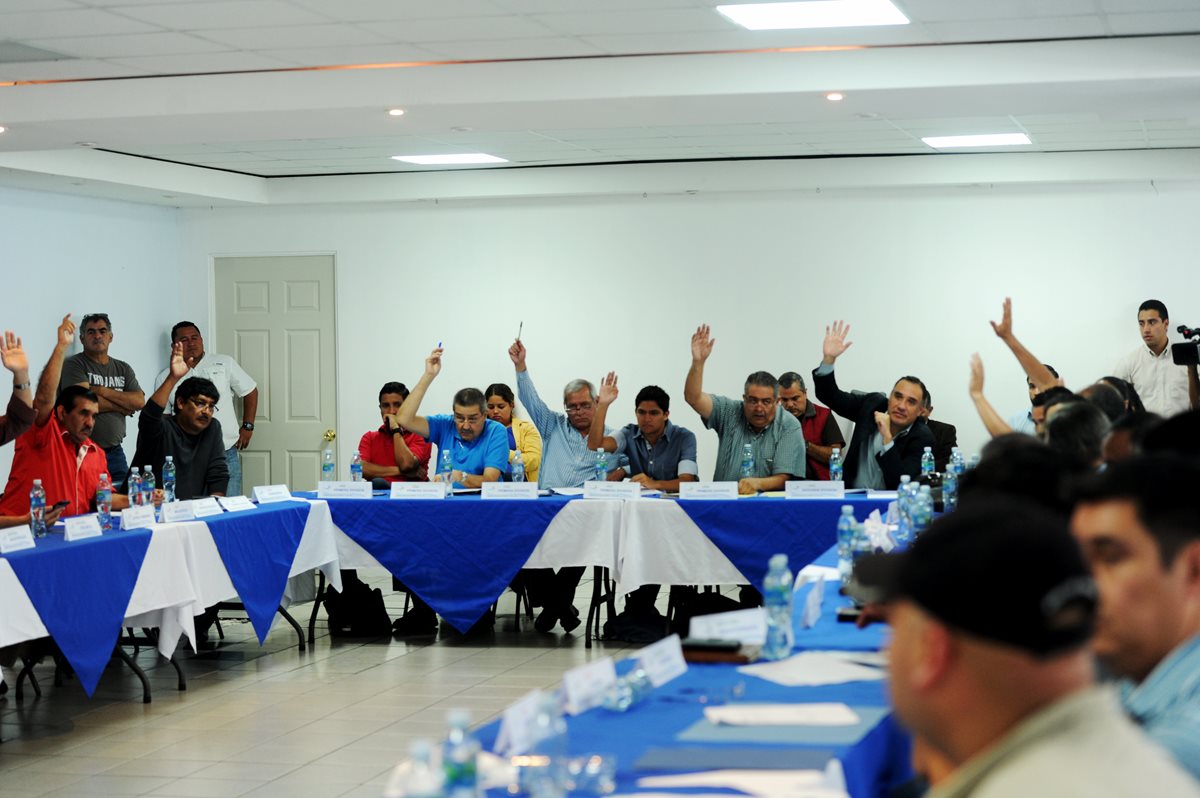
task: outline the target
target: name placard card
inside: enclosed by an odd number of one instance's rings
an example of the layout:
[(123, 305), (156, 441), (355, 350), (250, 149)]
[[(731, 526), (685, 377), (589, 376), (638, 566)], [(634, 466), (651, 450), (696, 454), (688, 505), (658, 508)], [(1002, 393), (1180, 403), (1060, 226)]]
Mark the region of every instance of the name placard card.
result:
[(494, 750), (502, 755), (517, 755), (527, 752), (537, 740), (535, 722), (541, 702), (545, 694), (540, 690), (533, 690), (507, 708), (502, 715), (502, 722), (495, 741)]
[(200, 518), (215, 515), (219, 515), (224, 512), (221, 506), (215, 497), (204, 497), (192, 501), (193, 511), (196, 518)]
[(94, 514), (90, 514), (65, 518), (65, 539), (70, 542), (98, 536), (102, 534), (98, 516)]
[(253, 500), (259, 504), (263, 504), (284, 501), (291, 501), (293, 497), (289, 488), (285, 483), (280, 485), (260, 486), (254, 487), (252, 492)]
[(795, 480), (785, 482), (785, 498), (790, 499), (843, 499), (845, 495), (845, 481), (810, 480)]
[(657, 688), (685, 673), (688, 667), (684, 657), (680, 638), (676, 633), (640, 650), (637, 656), (638, 662), (645, 671), (653, 686)]
[(245, 496), (240, 495), (236, 496), (231, 496), (219, 497), (218, 500), (221, 505), (226, 511), (235, 512), (257, 509), (253, 502)]
[(822, 574), (818, 579), (808, 594), (801, 615), (801, 628), (812, 628), (820, 618), (825, 589), (825, 579)]
[(444, 499), (446, 495), (444, 483), (438, 482), (393, 482), (390, 486), (390, 499), (414, 499), (427, 500)]
[(538, 496), (538, 487), (536, 483), (526, 482), (486, 482), (482, 484), (481, 498), (485, 500), (492, 499), (508, 499), (535, 500)]
[(765, 610), (761, 607), (693, 617), (690, 621), (689, 637), (707, 639), (732, 640), (749, 645), (763, 645), (766, 639), (767, 623)]
[(195, 514), (192, 501), (175, 501), (177, 502), (164, 503), (161, 507), (163, 522), (181, 522), (194, 520)]
[(738, 482), (681, 482), (679, 498), (683, 500), (715, 500), (738, 499)]
[(0, 530), (0, 554), (7, 554), (35, 547), (35, 542), (29, 525), (22, 525), (16, 527)]
[(576, 715), (602, 704), (605, 694), (616, 682), (616, 673), (614, 664), (611, 658), (605, 658), (570, 670), (563, 674), (563, 687), (566, 700), (566, 709), (569, 714)]
[(152, 505), (146, 505), (142, 506), (135, 506), (125, 509), (121, 514), (121, 529), (126, 530), (138, 528), (150, 528), (154, 526), (156, 522), (155, 509)]
[(317, 495), (320, 499), (357, 498), (372, 498), (372, 487), (370, 482), (361, 481), (319, 481)]
[(585, 481), (583, 499), (613, 499), (624, 500), (641, 498), (641, 484), (633, 482), (620, 482), (598, 481)]

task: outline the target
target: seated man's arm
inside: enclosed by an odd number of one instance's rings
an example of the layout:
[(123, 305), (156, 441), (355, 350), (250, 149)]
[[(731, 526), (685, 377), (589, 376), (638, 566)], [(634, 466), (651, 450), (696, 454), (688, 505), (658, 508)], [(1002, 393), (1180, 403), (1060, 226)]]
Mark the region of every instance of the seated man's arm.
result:
[(617, 375), (613, 372), (609, 372), (607, 376), (602, 380), (599, 391), (597, 405), (589, 432), (587, 444), (589, 451), (594, 451), (601, 448), (605, 451), (611, 453), (617, 451), (617, 441), (612, 437), (604, 434), (606, 416), (608, 408), (618, 398)]
[[(363, 470), (363, 477), (368, 480), (378, 478), (399, 477), (400, 469), (395, 465), (387, 465), (377, 464), (369, 460), (370, 451), (369, 444), (370, 437), (372, 433), (368, 432), (361, 437), (358, 452)], [(393, 434), (393, 437), (400, 437), (400, 434)]]
[(756, 492), (783, 490), (787, 481), (791, 479), (804, 479), (806, 472), (806, 448), (802, 433), (797, 422), (795, 427), (787, 430), (781, 437), (776, 447), (772, 474), (765, 477), (742, 478), (739, 482), (739, 493), (748, 494)]
[(66, 351), (74, 340), (75, 325), (67, 314), (63, 319), (58, 329), (56, 343), (51, 355), (39, 378), (37, 389), (33, 401), (33, 406), (36, 413), (34, 423), (37, 427), (42, 427), (48, 422), (56, 400)]
[(207, 460), (205, 486), (208, 495), (215, 496), (222, 496), (226, 495), (230, 475), (223, 445), (223, 438), (219, 423), (215, 418), (210, 423), (209, 437), (210, 445), (210, 450)]
[(918, 428), (914, 428), (906, 435), (884, 446), (884, 450), (875, 457), (883, 475), (886, 490), (897, 490), (902, 474), (908, 474), (914, 482), (919, 479), (921, 472), (921, 458), (925, 447), (934, 445), (935, 441), (927, 426), (922, 425)]
[(640, 483), (647, 489), (678, 493), (680, 482), (698, 482), (697, 449), (696, 436), (689, 430), (679, 429), (677, 434), (685, 435), (681, 448), (679, 461), (676, 467), (677, 478), (669, 480), (652, 480), (644, 472), (633, 475), (631, 481)]
[(93, 385), (83, 382), (98, 396), (100, 412), (117, 412), (128, 416), (142, 409), (146, 400), (144, 392), (140, 390), (119, 390), (102, 386)]
[(544, 440), (555, 428), (555, 416), (540, 397), (528, 372), (526, 363), (527, 351), (523, 343), (518, 340), (509, 348), (508, 353), (514, 365), (517, 377), (517, 394), (529, 415), (531, 421)]
[(426, 418), (416, 414), (427, 391), (432, 382), (440, 372), (441, 367), (442, 349), (437, 347), (425, 361), (425, 370), (417, 384), (413, 387), (408, 397), (403, 403), (397, 412), (396, 417), (401, 426), (426, 438), (429, 438), (429, 426)]
[(1028, 350), (1024, 346), (1015, 336), (1012, 329), (1012, 304), (1010, 298), (1006, 298), (1004, 303), (1001, 323), (991, 322), (994, 331), (1008, 347), (1016, 358), (1029, 379), (1035, 386), (1038, 393), (1061, 383), (1043, 363)]
[(814, 387), (817, 398), (835, 413), (857, 423), (864, 408), (865, 396), (848, 393), (840, 389), (833, 374), (836, 360), (852, 346), (852, 342), (846, 340), (851, 326), (839, 320), (826, 328), (826, 332), (822, 346), (822, 360), (818, 367), (813, 371)]
[(459, 472), (454, 474), (454, 480), (469, 488), (479, 488), (486, 482), (496, 482), (500, 480), (503, 472), (507, 467), (508, 461), (507, 432), (503, 426), (495, 422), (485, 422), (485, 440), (480, 444), (485, 447), (483, 473), (478, 475)]
[(691, 341), (691, 364), (685, 380), (684, 399), (699, 415), (705, 422), (712, 415), (713, 409), (712, 396), (703, 390), (703, 374), (705, 362), (711, 354), (715, 341), (710, 336), (710, 328), (706, 325), (701, 325), (693, 335)]
[(830, 461), (832, 451), (836, 447), (845, 451), (845, 442), (844, 437), (832, 413), (826, 417), (826, 422), (821, 431), (821, 438), (819, 442), (815, 442), (806, 440), (806, 446), (807, 456), (826, 466)]

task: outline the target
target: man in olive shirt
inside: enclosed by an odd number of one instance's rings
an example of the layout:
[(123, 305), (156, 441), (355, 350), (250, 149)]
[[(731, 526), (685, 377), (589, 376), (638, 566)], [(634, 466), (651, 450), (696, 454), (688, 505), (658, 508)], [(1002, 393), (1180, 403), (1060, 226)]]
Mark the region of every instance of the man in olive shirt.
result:
[[(804, 477), (806, 473), (806, 449), (800, 422), (787, 412), (778, 412), (779, 383), (767, 372), (753, 372), (746, 380), (742, 401), (703, 392), (703, 368), (715, 344), (708, 325), (701, 325), (692, 337), (692, 363), (686, 378), (684, 396), (689, 405), (698, 412), (706, 427), (718, 433), (719, 445), (713, 481), (738, 481), (740, 494), (752, 494), (759, 491), (782, 490), (787, 479)], [(753, 474), (749, 477), (740, 476), (745, 444), (751, 444), (754, 460)]]
[(112, 326), (107, 313), (85, 315), (80, 326), (80, 338), (84, 351), (66, 359), (63, 364), (59, 390), (69, 385), (84, 385), (98, 396), (100, 412), (96, 419), (91, 441), (104, 451), (112, 484), (117, 485), (124, 481), (128, 468), (122, 444), (126, 434), (126, 418), (141, 410), (145, 402), (145, 396), (130, 364), (108, 356), (108, 351), (113, 338)]

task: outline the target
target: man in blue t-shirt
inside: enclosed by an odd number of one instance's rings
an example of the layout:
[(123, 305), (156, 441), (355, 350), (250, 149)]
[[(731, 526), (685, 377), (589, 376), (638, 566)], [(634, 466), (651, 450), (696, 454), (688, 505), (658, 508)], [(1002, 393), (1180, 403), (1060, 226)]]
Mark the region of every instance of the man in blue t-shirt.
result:
[[(486, 418), (486, 401), (482, 392), (475, 388), (463, 388), (453, 396), (452, 414), (424, 416), (417, 415), (422, 399), (441, 369), (442, 348), (436, 348), (426, 360), (424, 373), (396, 414), (399, 425), (426, 438), (437, 447), (437, 473), (432, 477), (432, 481), (451, 481), (456, 487), (479, 488), (485, 482), (499, 481), (508, 464), (509, 452), (505, 426)], [(435, 634), (437, 629), (436, 614), (412, 592), (413, 608), (393, 624), (393, 633), (400, 637)], [(443, 451), (450, 453), (450, 462), (444, 465)]]

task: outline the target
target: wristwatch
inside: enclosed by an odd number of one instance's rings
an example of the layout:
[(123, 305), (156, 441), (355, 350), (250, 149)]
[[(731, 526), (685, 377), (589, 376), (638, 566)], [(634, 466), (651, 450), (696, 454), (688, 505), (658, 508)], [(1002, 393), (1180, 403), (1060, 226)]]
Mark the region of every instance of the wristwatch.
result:
[(23, 383), (13, 385), (13, 390), (18, 391), (28, 389), (31, 387), (31, 382), (28, 381)]
[(250, 422), (244, 422), (241, 426), (242, 430), (250, 431), (254, 431), (255, 427), (254, 423)]

